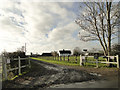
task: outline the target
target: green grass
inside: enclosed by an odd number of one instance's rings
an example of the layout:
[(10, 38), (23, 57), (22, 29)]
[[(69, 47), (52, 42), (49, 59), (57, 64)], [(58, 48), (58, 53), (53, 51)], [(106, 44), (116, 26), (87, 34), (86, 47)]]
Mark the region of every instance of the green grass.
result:
[(53, 60), (49, 60), (37, 58), (32, 58), (32, 59), (40, 61), (42, 61), (50, 63), (57, 64), (65, 65), (76, 66), (80, 64), (78, 63), (76, 63), (71, 61), (67, 62), (69, 61), (63, 61)]
[[(69, 63), (68, 61), (68, 57), (65, 57), (65, 61), (64, 62), (64, 57), (62, 57), (62, 61), (58, 60), (58, 56), (55, 61), (53, 57), (45, 57), (33, 58), (32, 56), (32, 59), (46, 62), (56, 64), (66, 65), (73, 66), (79, 66), (80, 64), (80, 56), (77, 57), (77, 61), (76, 62), (76, 57), (74, 56), (70, 56), (69, 59)], [(96, 63), (91, 63), (87, 62), (86, 61), (85, 66), (96, 67)], [(97, 60), (93, 58), (95, 57), (87, 57), (87, 61), (95, 61)], [(98, 63), (98, 66), (101, 67), (107, 67), (106, 64), (100, 63)], [(98, 61), (106, 61), (106, 59), (102, 57), (100, 57), (99, 56)], [(59, 57), (59, 59), (60, 59), (60, 58)]]
[(20, 73), (22, 74), (17, 75), (12, 78), (9, 78), (8, 76), (8, 80), (14, 80), (14, 79), (27, 73), (29, 72), (27, 71), (25, 72)]

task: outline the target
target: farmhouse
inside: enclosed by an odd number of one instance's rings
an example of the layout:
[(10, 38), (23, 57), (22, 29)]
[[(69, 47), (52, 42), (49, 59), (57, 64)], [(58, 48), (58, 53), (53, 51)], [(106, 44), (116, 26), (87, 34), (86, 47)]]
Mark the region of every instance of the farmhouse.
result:
[(65, 49), (59, 51), (61, 57), (62, 56), (70, 56), (71, 55), (71, 51), (69, 50), (63, 50)]

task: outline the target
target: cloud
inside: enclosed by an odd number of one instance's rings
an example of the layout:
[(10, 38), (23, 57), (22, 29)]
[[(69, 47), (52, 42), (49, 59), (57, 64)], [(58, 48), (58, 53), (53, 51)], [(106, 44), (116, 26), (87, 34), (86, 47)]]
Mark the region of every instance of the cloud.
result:
[(92, 44), (83, 42), (79, 40), (78, 35), (79, 30), (80, 28), (74, 22), (74, 21), (76, 17), (75, 12), (71, 10), (74, 8), (74, 2), (69, 3), (63, 2), (7, 2), (7, 4), (2, 5), (0, 8), (0, 26), (3, 26), (1, 27), (0, 28), (0, 43), (4, 43), (1, 45), (0, 46), (0, 52), (4, 50), (2, 49), (6, 49), (8, 51), (14, 51), (26, 43), (27, 43), (27, 52), (29, 53), (31, 52), (36, 53), (36, 52), (40, 53), (45, 52), (49, 52), (54, 50), (65, 49), (71, 49), (71, 50), (77, 46), (81, 48), (81, 49), (86, 47), (90, 48), (89, 47), (92, 47)]

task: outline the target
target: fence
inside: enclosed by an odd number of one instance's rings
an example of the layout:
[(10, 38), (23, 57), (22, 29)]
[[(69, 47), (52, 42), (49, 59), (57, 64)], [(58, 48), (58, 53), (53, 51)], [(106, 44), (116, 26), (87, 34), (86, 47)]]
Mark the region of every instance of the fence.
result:
[[(95, 59), (95, 56), (85, 56), (79, 55), (81, 56), (69, 56), (63, 57), (65, 56), (61, 57), (60, 56), (55, 58), (56, 57), (51, 57), (43, 56), (45, 57), (41, 56), (43, 57), (39, 57), (40, 59), (51, 60), (66, 61), (68, 61), (68, 63), (75, 63), (81, 66), (83, 66), (83, 64), (86, 65), (86, 63), (90, 65), (91, 66), (93, 62), (94, 66), (95, 64), (97, 68), (98, 66), (101, 67), (105, 66), (109, 64), (113, 64), (117, 65), (117, 68), (120, 68), (119, 60), (119, 56), (118, 55), (114, 56), (106, 56), (106, 58), (102, 58), (105, 56), (100, 56), (99, 59)], [(110, 61), (110, 59), (114, 60), (115, 61)], [(91, 59), (92, 60), (89, 59), (90, 57)]]
[[(18, 62), (18, 67), (8, 69), (7, 66), (7, 64), (10, 64), (10, 59), (6, 57), (2, 57), (2, 62), (3, 60), (2, 64), (3, 62), (3, 73), (5, 77), (5, 80), (9, 79), (8, 78), (7, 73), (8, 75), (8, 72), (16, 70), (18, 70), (18, 74), (21, 75), (22, 72), (21, 71), (22, 68), (29, 67), (30, 68), (31, 67), (30, 62), (30, 58), (29, 57), (27, 58), (23, 58), (17, 57), (19, 58), (15, 58), (12, 60), (17, 60)], [(23, 60), (28, 60), (28, 64), (27, 65), (23, 65), (22, 67), (21, 62)]]
[(71, 62), (69, 61), (77, 63), (77, 60), (79, 63), (79, 58), (81, 57), (77, 56), (55, 56), (57, 57), (53, 56), (43, 56), (39, 57), (40, 59), (51, 60), (66, 61)]
[[(109, 58), (105, 60), (107, 61), (100, 61), (97, 59), (94, 61), (89, 61), (85, 58), (91, 57), (95, 57), (93, 56), (84, 56), (80, 55), (80, 66), (86, 65), (85, 64), (86, 62), (91, 63), (95, 63), (96, 65), (96, 67), (98, 67), (98, 63), (112, 64), (116, 64), (118, 69), (119, 68), (120, 68), (119, 60), (119, 56), (118, 55), (114, 56), (106, 56), (106, 58)], [(112, 62), (108, 61), (111, 59), (115, 59), (116, 57), (116, 61)]]

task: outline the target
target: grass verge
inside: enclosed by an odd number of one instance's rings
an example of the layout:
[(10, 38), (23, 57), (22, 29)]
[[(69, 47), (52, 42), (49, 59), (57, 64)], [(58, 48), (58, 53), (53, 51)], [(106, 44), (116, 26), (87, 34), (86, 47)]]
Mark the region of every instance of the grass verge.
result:
[(69, 61), (70, 62), (66, 61), (62, 61), (52, 60), (48, 60), (37, 58), (30, 58), (32, 59), (40, 61), (42, 61), (54, 64), (59, 64), (64, 65), (75, 66), (79, 66), (79, 63), (77, 63)]
[[(74, 59), (72, 60), (70, 57), (71, 61), (70, 59), (69, 63), (66, 59), (65, 62), (63, 59), (62, 61), (58, 60), (54, 60), (51, 58), (47, 59), (49, 58), (45, 59), (47, 58), (44, 58), (40, 59), (42, 58), (37, 58), (31, 57), (31, 59), (38, 60), (38, 61), (42, 61), (54, 64), (64, 65), (71, 66), (80, 66), (80, 63), (79, 58), (76, 63)], [(84, 66), (85, 67), (96, 67), (96, 63), (92, 63), (86, 62)], [(104, 68), (109, 67), (107, 65), (102, 63), (98, 63), (98, 67), (101, 68), (102, 67), (106, 67)], [(87, 61), (96, 61), (93, 57), (89, 57), (88, 59), (87, 57)], [(101, 57), (99, 59), (103, 61), (105, 61), (105, 59)], [(116, 65), (113, 66), (116, 67)]]

